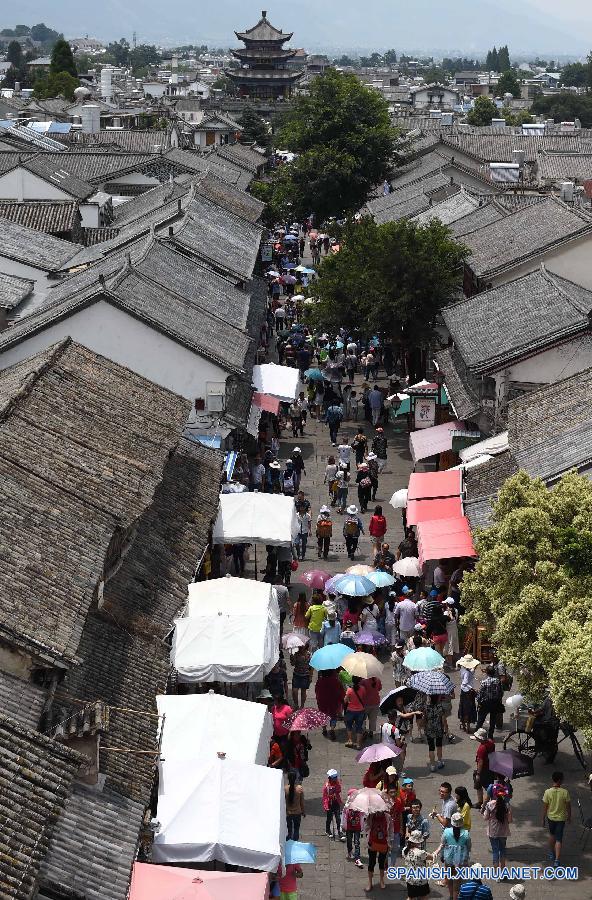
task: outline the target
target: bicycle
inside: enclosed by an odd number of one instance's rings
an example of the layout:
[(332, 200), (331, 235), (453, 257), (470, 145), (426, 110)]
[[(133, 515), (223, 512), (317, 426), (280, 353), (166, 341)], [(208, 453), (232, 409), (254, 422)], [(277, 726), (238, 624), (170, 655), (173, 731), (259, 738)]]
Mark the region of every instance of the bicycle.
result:
[[(542, 754), (546, 756), (547, 762), (551, 763), (555, 758), (559, 745), (569, 738), (576, 758), (583, 769), (587, 769), (584, 753), (574, 728), (566, 721), (560, 721), (557, 731), (557, 736), (551, 748), (545, 748), (541, 741), (537, 741), (533, 728), (534, 718), (529, 712), (521, 708), (515, 714), (516, 728), (504, 739), (504, 749), (512, 749), (534, 760), (537, 755)], [(560, 733), (563, 735), (560, 739), (556, 739)]]

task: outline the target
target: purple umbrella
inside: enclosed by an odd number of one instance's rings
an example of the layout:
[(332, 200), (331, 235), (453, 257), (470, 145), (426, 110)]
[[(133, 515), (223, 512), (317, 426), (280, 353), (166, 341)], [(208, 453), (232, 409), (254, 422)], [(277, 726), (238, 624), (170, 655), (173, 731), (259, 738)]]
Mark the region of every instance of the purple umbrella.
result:
[(368, 763), (372, 763), (396, 757), (402, 752), (402, 748), (396, 748), (380, 743), (371, 745), (356, 755), (356, 761), (361, 764)]
[(365, 646), (378, 646), (386, 643), (386, 637), (379, 632), (371, 631), (362, 631), (354, 636), (354, 643)]
[(490, 771), (504, 776), (511, 779), (533, 775), (533, 759), (513, 750), (496, 751), (490, 754), (488, 760), (488, 767)]

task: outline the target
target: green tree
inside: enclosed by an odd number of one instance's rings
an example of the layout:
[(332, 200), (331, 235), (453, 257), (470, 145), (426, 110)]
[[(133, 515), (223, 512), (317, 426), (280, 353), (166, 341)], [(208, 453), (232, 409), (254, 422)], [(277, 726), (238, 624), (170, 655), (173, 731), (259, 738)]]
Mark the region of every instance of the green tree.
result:
[(485, 625), (502, 658), (516, 670), (521, 689), (534, 699), (540, 698), (548, 686), (558, 715), (584, 731), (588, 743), (592, 742), (592, 607), (590, 600), (592, 593), (592, 483), (573, 472), (564, 476), (552, 491), (542, 482), (521, 472), (506, 481), (494, 506), (491, 527), (478, 534), (476, 544), (479, 559), (474, 572), (466, 574), (463, 580), (463, 601), (467, 607), (466, 621)]
[(79, 85), (79, 81), (67, 72), (50, 73), (48, 76), (38, 78), (34, 86), (33, 96), (38, 99), (51, 99), (61, 96), (68, 100), (74, 101), (74, 91)]
[(568, 92), (560, 92), (557, 94), (544, 96), (540, 93), (534, 100), (531, 109), (532, 114), (543, 115), (547, 118), (552, 118), (555, 122), (572, 121), (578, 117), (583, 127), (587, 128), (592, 127), (592, 98), (591, 94), (579, 95)]
[(511, 63), (508, 48), (506, 44), (505, 46), (499, 48), (498, 55), (498, 67), (497, 71), (501, 72), (505, 72), (511, 69)]
[(212, 84), (212, 88), (215, 89), (224, 91), (224, 93), (230, 96), (234, 96), (236, 92), (236, 88), (233, 81), (229, 77), (225, 75), (219, 75)]
[(51, 56), (50, 73), (54, 75), (65, 72), (72, 76), (73, 78), (77, 78), (77, 71), (72, 51), (68, 42), (61, 37), (54, 45)]
[(262, 117), (251, 105), (247, 105), (244, 109), (239, 119), (241, 127), (241, 142), (246, 143), (254, 143), (266, 148), (270, 145), (270, 137), (268, 125)]
[(394, 66), (397, 62), (397, 52), (393, 49), (389, 49), (391, 50), (386, 51), (384, 55), (384, 63), (389, 66)]
[(346, 55), (342, 55), (342, 56), (335, 60), (336, 65), (342, 66), (344, 67), (348, 66), (353, 67), (355, 64), (355, 60), (350, 57), (351, 56)]
[(159, 53), (154, 45), (138, 45), (129, 52), (128, 63), (135, 72), (139, 70), (144, 69), (159, 63), (161, 58)]
[(473, 107), (469, 112), (467, 116), (468, 123), (474, 126), (483, 126), (490, 125), (492, 118), (497, 118), (499, 113), (497, 106), (489, 97), (484, 96), (480, 96), (475, 99)]
[(592, 52), (590, 52), (587, 57), (586, 63), (587, 71), (587, 89), (589, 93), (592, 89)]
[(17, 69), (21, 67), (23, 62), (23, 56), (21, 44), (18, 41), (14, 40), (9, 43), (6, 54), (7, 61), (10, 62), (13, 67)]
[(345, 228), (340, 253), (323, 260), (315, 290), (319, 302), (314, 309), (314, 317), (322, 327), (341, 327), (360, 328), (365, 332), (377, 329), (403, 344), (410, 351), (424, 346), (432, 336), (439, 312), (444, 305), (451, 301), (461, 286), (466, 249), (452, 239), (448, 230), (436, 219), (424, 228), (403, 220), (379, 225), (367, 217), (358, 222), (350, 222)]
[(485, 64), (487, 70), (491, 72), (499, 72), (499, 59), (498, 52), (495, 45), (492, 50), (488, 51)]
[(513, 70), (505, 70), (498, 81), (496, 95), (502, 98), (505, 93), (511, 93), (516, 98), (521, 97), (521, 89), (520, 84)]
[(430, 84), (437, 83), (442, 84), (446, 83), (446, 74), (443, 68), (436, 66), (432, 66), (422, 71), (422, 75), (426, 84)]
[(313, 209), (321, 219), (353, 212), (362, 206), (373, 186), (382, 182), (391, 172), (396, 133), (391, 125), (387, 104), (378, 93), (363, 86), (355, 76), (330, 69), (310, 85), (308, 96), (299, 97), (286, 116), (277, 138), (276, 145), (299, 154), (294, 163), (281, 168), (277, 184), (281, 203), (286, 192), (292, 192), (292, 201), (306, 215)]
[(105, 56), (103, 58), (105, 62), (111, 63), (118, 67), (123, 67), (128, 65), (129, 61), (130, 49), (129, 44), (125, 38), (121, 38), (118, 42), (113, 42), (107, 45)]
[(567, 87), (585, 87), (588, 82), (588, 67), (582, 63), (577, 62), (565, 65), (561, 71), (561, 85)]
[(524, 110), (520, 110), (513, 112), (506, 108), (501, 111), (501, 114), (508, 126), (516, 126), (532, 122), (532, 117), (528, 111)]

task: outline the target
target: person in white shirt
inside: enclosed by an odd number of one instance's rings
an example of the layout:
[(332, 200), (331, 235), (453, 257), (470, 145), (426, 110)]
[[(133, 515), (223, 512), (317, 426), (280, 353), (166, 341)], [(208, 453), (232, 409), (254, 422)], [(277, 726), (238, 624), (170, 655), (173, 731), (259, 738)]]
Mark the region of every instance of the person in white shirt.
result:
[(414, 632), (414, 628), (417, 621), (417, 610), (415, 602), (407, 595), (405, 599), (397, 603), (395, 610), (395, 618), (398, 628), (400, 638), (407, 641)]
[(306, 511), (301, 512), (297, 512), (298, 529), (295, 540), (297, 554), (297, 558), (301, 560), (305, 559), (308, 538), (311, 534), (311, 527), (312, 521), (310, 512)]
[(371, 601), (370, 603), (365, 606), (360, 615), (361, 629), (363, 631), (377, 631), (378, 627), (379, 609), (377, 605)]
[(350, 464), (352, 449), (347, 438), (345, 438), (343, 443), (338, 446), (338, 453), (340, 461), (346, 465), (348, 472), (350, 468)]

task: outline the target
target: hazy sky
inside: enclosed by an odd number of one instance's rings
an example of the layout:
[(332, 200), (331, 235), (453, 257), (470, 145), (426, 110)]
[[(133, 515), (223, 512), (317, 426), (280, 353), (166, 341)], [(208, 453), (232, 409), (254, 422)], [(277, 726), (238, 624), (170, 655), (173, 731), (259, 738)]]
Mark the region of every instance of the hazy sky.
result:
[(182, 0), (166, 3), (161, 0), (103, 0), (99, 3), (81, 3), (77, 0), (20, 0), (18, 4), (2, 4), (2, 25), (31, 24), (42, 21), (71, 37), (87, 34), (106, 40), (130, 35), (136, 29), (139, 41), (162, 42), (214, 42), (227, 46), (236, 43), (233, 32), (250, 26), (259, 18), (262, 6), (267, 6), (268, 17), (277, 26), (294, 32), (293, 46), (347, 48), (394, 48), (402, 50), (432, 50), (478, 52), (496, 43), (508, 43), (511, 49), (580, 55), (589, 49), (588, 41), (592, 44), (592, 0), (447, 0), (316, 0), (299, 0), (289, 3), (272, 0), (249, 2), (242, 0)]

